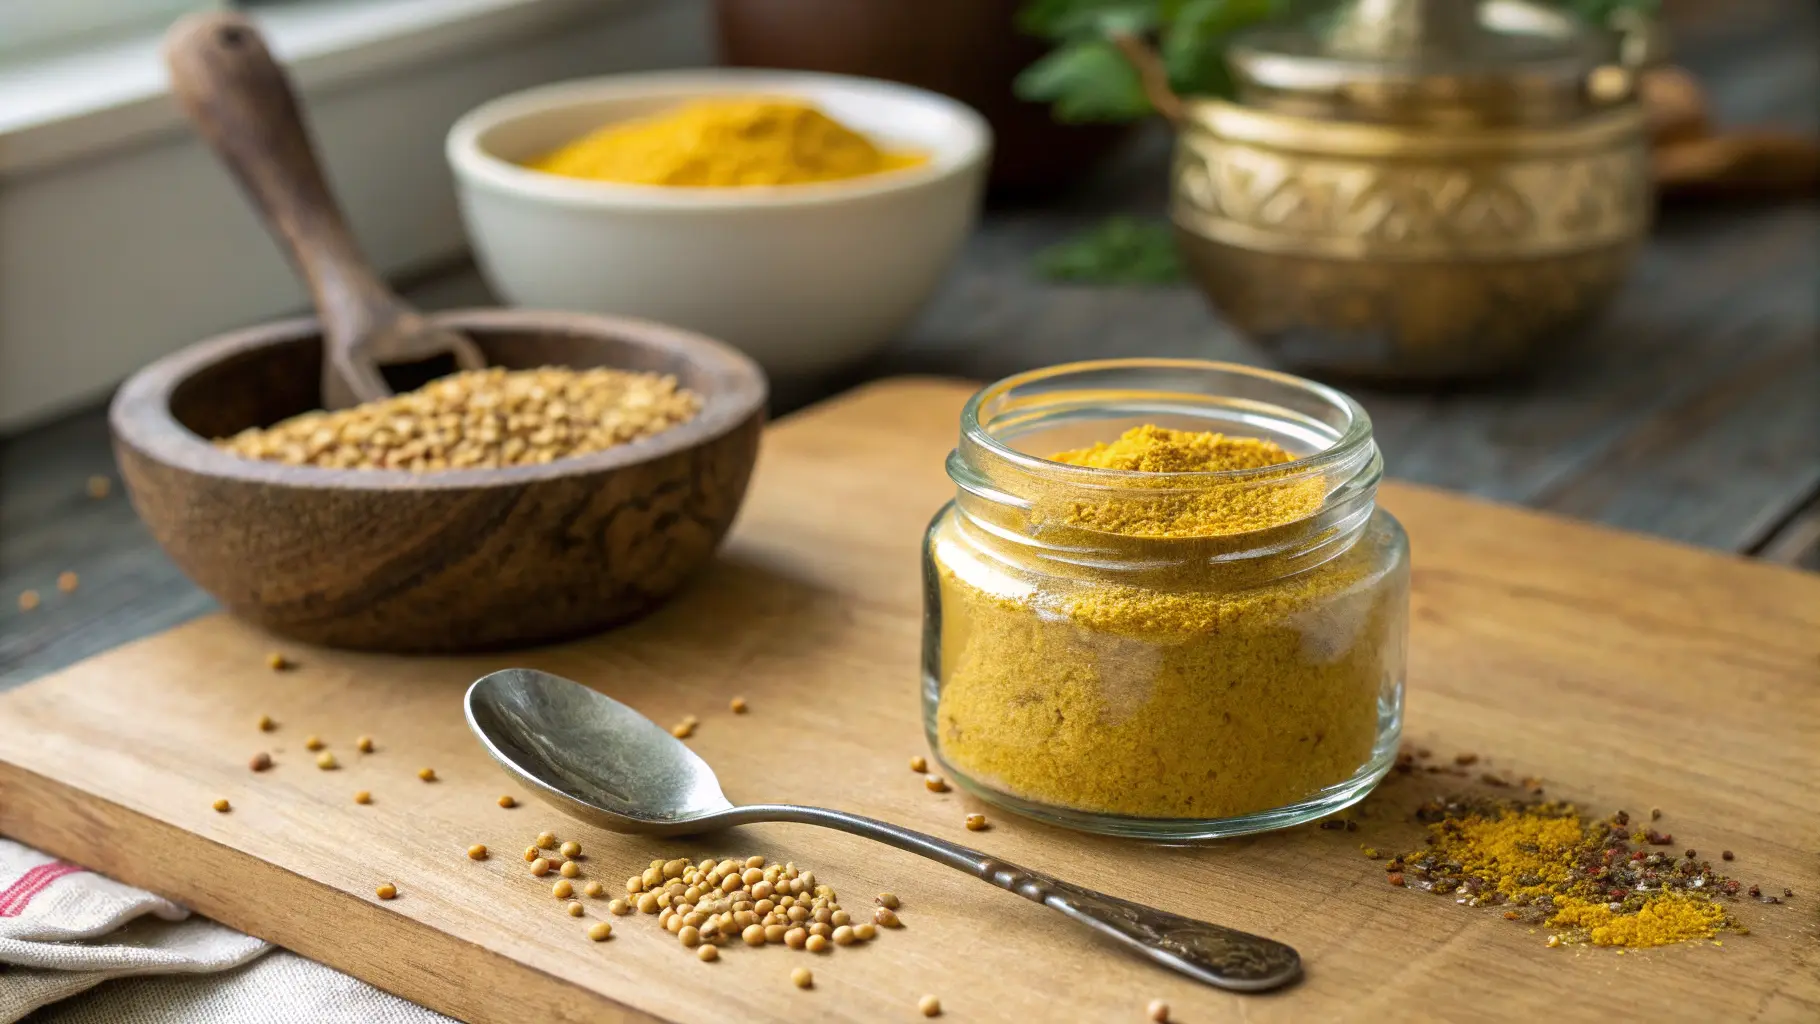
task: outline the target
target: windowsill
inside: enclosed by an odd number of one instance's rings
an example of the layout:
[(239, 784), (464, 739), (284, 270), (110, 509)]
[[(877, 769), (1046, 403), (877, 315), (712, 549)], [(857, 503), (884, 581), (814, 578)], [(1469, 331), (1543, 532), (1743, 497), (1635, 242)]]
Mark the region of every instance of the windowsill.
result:
[[(330, 91), (373, 75), (395, 75), (417, 65), (558, 30), (571, 23), (600, 17), (603, 9), (626, 0), (294, 0), (282, 5), (255, 8), (250, 12), (303, 91)], [(184, 129), (180, 112), (170, 102), (160, 50), (161, 33), (151, 32), (0, 66), (0, 176), (34, 172), (88, 155)]]

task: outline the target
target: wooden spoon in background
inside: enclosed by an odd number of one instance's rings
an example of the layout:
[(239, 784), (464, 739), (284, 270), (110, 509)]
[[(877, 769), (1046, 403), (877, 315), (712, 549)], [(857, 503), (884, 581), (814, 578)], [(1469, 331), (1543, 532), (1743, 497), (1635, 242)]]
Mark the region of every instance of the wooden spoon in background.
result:
[(486, 360), (471, 338), (432, 324), (388, 287), (363, 258), (327, 185), (289, 81), (251, 22), (238, 14), (198, 14), (181, 20), (167, 34), (164, 51), (175, 93), (199, 132), (234, 175), (309, 287), (322, 325), (324, 352), (321, 397), (324, 408), (337, 409), (384, 398), (392, 393), (379, 369), (384, 364), (419, 362), (450, 354), (461, 369), (481, 369)]
[(1639, 96), (1647, 115), (1652, 148), (1652, 168), (1658, 189), (1669, 198), (1778, 197), (1820, 194), (1820, 140), (1785, 130), (1753, 128), (1714, 131), (1703, 90), (1693, 76), (1683, 68), (1666, 66), (1645, 70), (1638, 81)]

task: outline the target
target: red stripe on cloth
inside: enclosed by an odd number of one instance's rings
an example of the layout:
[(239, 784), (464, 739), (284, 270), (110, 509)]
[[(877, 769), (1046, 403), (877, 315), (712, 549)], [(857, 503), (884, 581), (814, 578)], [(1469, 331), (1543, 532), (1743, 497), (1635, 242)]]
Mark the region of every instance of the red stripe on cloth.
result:
[(78, 866), (60, 862), (50, 862), (30, 869), (4, 890), (0, 892), (0, 917), (15, 917), (20, 915), (36, 895), (59, 878), (85, 870)]

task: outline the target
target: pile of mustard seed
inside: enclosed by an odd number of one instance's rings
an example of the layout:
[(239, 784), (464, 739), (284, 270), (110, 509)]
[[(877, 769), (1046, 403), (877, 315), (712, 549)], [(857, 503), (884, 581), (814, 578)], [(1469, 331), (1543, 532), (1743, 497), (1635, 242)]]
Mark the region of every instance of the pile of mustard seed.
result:
[(511, 371), (498, 367), (449, 375), (412, 392), (338, 411), (305, 413), (269, 427), (250, 429), (215, 443), (238, 456), (295, 465), (356, 469), (399, 469), (417, 472), (539, 464), (604, 450), (651, 436), (687, 422), (701, 409), (701, 396), (680, 386), (673, 376), (601, 368), (581, 370), (559, 367)]
[(659, 924), (705, 961), (717, 959), (719, 946), (736, 941), (755, 947), (779, 944), (798, 951), (821, 952), (874, 939), (880, 927), (899, 927), (895, 909), (899, 901), (890, 893), (881, 894), (865, 921), (842, 908), (832, 887), (817, 883), (813, 871), (798, 869), (794, 863), (767, 864), (764, 857), (755, 855), (744, 858), (705, 859), (697, 864), (686, 859), (654, 860), (642, 874), (630, 877), (626, 884), (628, 899), (615, 899), (608, 909), (620, 915), (634, 910), (657, 915)]

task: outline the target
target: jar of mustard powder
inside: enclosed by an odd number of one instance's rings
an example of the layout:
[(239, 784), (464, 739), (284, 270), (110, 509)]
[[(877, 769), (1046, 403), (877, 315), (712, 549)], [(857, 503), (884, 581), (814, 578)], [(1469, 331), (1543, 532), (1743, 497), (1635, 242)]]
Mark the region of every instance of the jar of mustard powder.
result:
[[(1075, 363), (1012, 376), (980, 391), (962, 411), (960, 440), (947, 465), (958, 495), (931, 523), (925, 542), (924, 718), (929, 744), (946, 771), (976, 796), (1033, 817), (1093, 832), (1166, 839), (1215, 838), (1299, 824), (1360, 801), (1390, 768), (1400, 739), (1408, 605), (1408, 545), (1399, 523), (1374, 503), (1383, 466), (1367, 414), (1335, 389), (1281, 373), (1209, 361), (1145, 359)], [(1101, 458), (1153, 437), (1187, 439), (1202, 450), (1237, 454), (1231, 469), (1175, 471), (1164, 461)]]

